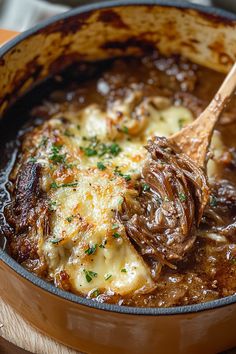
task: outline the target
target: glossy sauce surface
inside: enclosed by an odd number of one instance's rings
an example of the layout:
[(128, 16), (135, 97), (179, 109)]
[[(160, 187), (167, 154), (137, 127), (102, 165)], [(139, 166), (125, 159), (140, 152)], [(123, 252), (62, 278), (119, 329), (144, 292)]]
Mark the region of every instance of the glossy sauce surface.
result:
[[(94, 103), (105, 110), (117, 99), (124, 100), (131, 92), (140, 91), (143, 98), (157, 96), (168, 98), (174, 106), (183, 106), (190, 110), (193, 116), (197, 117), (210, 101), (223, 79), (222, 75), (191, 63), (180, 57), (163, 58), (159, 54), (155, 53), (140, 59), (130, 58), (101, 63), (75, 65), (63, 74), (57, 76), (33, 92), (9, 111), (1, 123), (1, 173), (0, 177), (1, 187), (1, 218), (2, 240), (7, 234), (6, 229), (8, 225), (3, 214), (4, 207), (12, 198), (13, 183), (14, 177), (8, 180), (18, 149), (18, 160), (21, 156), (21, 149), (22, 140), (27, 140), (27, 134), (30, 138), (33, 128), (41, 125), (55, 115), (68, 111), (80, 110)], [(176, 269), (172, 269), (167, 266), (163, 267), (156, 281), (155, 289), (144, 294), (138, 292), (123, 296), (117, 294), (97, 293), (96, 300), (133, 306), (160, 307), (165, 307), (203, 302), (234, 294), (236, 293), (236, 139), (236, 103), (234, 99), (231, 106), (223, 115), (217, 129), (220, 138), (221, 152), (213, 158), (216, 167), (214, 174), (209, 180), (212, 191), (209, 205), (203, 217), (194, 246), (184, 259), (176, 263)], [(17, 234), (9, 238), (9, 252), (24, 266), (30, 269), (30, 263), (26, 266), (19, 256), (19, 250), (15, 250), (17, 243)], [(68, 277), (65, 273), (61, 273), (55, 284), (67, 290), (72, 291)], [(35, 273), (49, 281), (53, 281), (45, 270), (32, 268)], [(12, 122), (17, 122), (15, 129), (11, 129)], [(179, 129), (183, 125), (183, 121), (179, 118)], [(134, 138), (128, 135), (126, 140)], [(144, 136), (143, 145), (147, 144)], [(22, 130), (17, 134), (20, 126)]]

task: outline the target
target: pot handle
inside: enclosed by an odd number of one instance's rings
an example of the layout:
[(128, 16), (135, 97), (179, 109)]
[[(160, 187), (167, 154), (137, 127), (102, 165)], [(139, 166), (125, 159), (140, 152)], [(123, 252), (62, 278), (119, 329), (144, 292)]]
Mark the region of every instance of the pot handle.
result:
[(15, 31), (10, 30), (0, 29), (0, 46), (1, 46), (11, 39), (18, 35), (20, 33)]

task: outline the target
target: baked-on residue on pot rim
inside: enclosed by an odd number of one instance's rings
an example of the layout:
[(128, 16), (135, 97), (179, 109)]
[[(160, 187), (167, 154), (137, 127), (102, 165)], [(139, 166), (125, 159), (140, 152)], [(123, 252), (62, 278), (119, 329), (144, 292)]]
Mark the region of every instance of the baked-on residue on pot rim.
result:
[[(86, 306), (104, 310), (133, 315), (171, 315), (197, 312), (216, 308), (232, 304), (236, 302), (236, 297), (235, 295), (205, 303), (195, 304), (197, 305), (181, 306), (173, 308), (142, 308), (124, 307), (102, 303), (98, 303), (92, 300), (88, 299), (66, 292), (55, 287), (27, 271), (2, 250), (0, 248), (0, 260), (2, 261), (24, 278), (42, 289), (67, 300)], [(82, 6), (67, 13), (57, 16), (45, 21), (31, 29), (21, 34), (0, 49), (0, 57), (7, 53), (13, 47), (27, 37), (32, 35), (41, 29), (55, 22), (69, 18), (86, 12), (103, 8), (130, 5), (154, 5), (176, 7), (184, 9), (191, 9), (196, 10), (210, 16), (215, 16), (227, 21), (236, 21), (236, 16), (228, 12), (218, 9), (191, 4), (181, 3), (176, 4), (174, 1), (168, 1), (134, 0), (129, 0), (127, 1), (121, 0), (109, 2), (109, 6), (106, 2)]]

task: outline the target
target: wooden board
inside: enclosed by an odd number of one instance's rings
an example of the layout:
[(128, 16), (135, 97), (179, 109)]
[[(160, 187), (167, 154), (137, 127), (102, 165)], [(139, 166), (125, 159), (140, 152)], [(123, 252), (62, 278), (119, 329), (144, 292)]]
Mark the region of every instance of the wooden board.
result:
[[(29, 352), (36, 354), (78, 354), (79, 352), (73, 350), (65, 346), (60, 344), (52, 339), (40, 333), (23, 320), (22, 317), (15, 313), (11, 307), (5, 303), (0, 299), (0, 333), (2, 340), (0, 337), (0, 354), (21, 354)], [(16, 345), (19, 349), (15, 348)]]

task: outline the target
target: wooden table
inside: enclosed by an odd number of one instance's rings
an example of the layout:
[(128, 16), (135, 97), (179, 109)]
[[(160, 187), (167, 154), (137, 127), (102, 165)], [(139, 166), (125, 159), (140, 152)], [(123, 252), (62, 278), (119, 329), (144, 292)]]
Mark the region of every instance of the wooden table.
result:
[(24, 354), (28, 353), (41, 354), (76, 354), (80, 353), (58, 343), (52, 339), (40, 333), (35, 329), (23, 320), (22, 317), (15, 313), (11, 307), (5, 303), (0, 299), (0, 354)]

